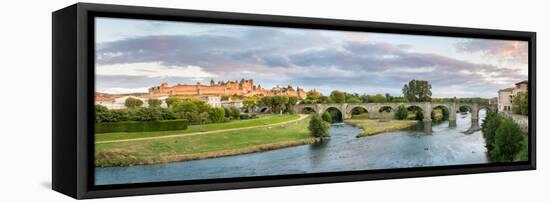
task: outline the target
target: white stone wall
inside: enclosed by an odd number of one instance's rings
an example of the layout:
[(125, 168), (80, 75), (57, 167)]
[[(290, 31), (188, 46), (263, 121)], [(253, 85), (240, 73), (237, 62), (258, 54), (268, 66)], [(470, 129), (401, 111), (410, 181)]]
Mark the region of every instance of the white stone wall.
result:
[(508, 112), (504, 112), (500, 114), (502, 114), (507, 117), (513, 118), (512, 119), (515, 123), (519, 125), (522, 130), (523, 131), (527, 133), (528, 131), (528, 116), (516, 114), (513, 114)]

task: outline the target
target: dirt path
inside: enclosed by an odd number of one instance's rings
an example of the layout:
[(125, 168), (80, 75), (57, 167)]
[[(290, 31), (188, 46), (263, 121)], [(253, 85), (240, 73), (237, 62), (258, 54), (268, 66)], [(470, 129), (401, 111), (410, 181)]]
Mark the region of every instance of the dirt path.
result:
[(262, 125), (246, 127), (238, 128), (226, 129), (210, 131), (200, 132), (182, 134), (151, 137), (139, 138), (129, 139), (115, 140), (97, 141), (96, 144), (106, 143), (127, 142), (138, 141), (151, 140), (168, 138), (192, 136), (210, 134), (224, 132), (228, 132), (241, 130), (258, 128), (269, 127), (280, 125), (282, 125), (290, 123), (297, 122), (306, 118), (308, 116), (303, 114), (299, 114), (300, 117), (297, 119), (283, 122), (265, 125)]

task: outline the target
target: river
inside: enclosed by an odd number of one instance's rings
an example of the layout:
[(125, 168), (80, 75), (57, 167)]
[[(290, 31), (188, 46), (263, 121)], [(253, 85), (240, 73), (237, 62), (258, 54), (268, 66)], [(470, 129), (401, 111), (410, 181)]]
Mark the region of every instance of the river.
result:
[[(467, 135), (463, 134), (470, 126), (470, 114), (466, 115), (457, 114), (457, 128), (448, 128), (448, 121), (432, 125), (432, 133), (425, 133), (420, 127), (393, 132), (382, 133), (374, 136), (359, 138), (354, 137), (362, 130), (347, 124), (333, 126), (330, 130), (331, 138), (324, 143), (298, 146), (258, 153), (191, 161), (139, 166), (123, 167), (96, 168), (96, 185), (131, 183), (172, 181), (256, 176), (347, 171), (432, 166), (489, 163), (484, 140), (480, 131)], [(481, 110), (479, 116), (481, 121), (485, 116), (485, 111)]]

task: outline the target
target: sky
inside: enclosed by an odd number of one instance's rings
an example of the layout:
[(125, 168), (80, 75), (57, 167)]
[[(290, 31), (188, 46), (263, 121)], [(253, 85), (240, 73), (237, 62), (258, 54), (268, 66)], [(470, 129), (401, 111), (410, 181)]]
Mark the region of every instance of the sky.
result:
[(498, 40), (412, 35), (272, 27), (216, 24), (108, 18), (95, 18), (95, 39), (96, 43), (95, 58), (96, 92), (116, 93), (147, 92), (148, 88), (167, 82), (171, 85), (178, 84), (209, 83), (212, 79), (216, 81), (251, 79), (265, 88), (290, 85), (308, 90), (315, 89), (326, 95), (335, 90), (361, 94), (389, 93), (395, 96), (401, 96), (403, 86), (411, 80), (427, 80), (432, 86), (432, 97), (496, 97), (499, 89), (511, 87), (516, 83), (527, 79), (528, 65), (528, 42), (522, 41)]

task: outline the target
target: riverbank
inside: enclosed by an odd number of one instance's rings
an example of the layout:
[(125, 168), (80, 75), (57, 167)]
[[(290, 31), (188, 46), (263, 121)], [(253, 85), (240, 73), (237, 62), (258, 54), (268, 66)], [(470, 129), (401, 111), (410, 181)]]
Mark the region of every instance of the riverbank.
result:
[(416, 125), (419, 122), (415, 120), (386, 120), (382, 121), (375, 119), (353, 119), (349, 120), (346, 120), (343, 122), (360, 128), (364, 131), (357, 135), (357, 137), (361, 137), (370, 136), (385, 132), (390, 132), (405, 129)]
[(249, 153), (266, 151), (288, 147), (313, 143), (319, 141), (318, 139), (310, 136), (307, 127), (310, 117), (293, 122), (274, 126), (270, 126), (199, 135), (164, 138), (139, 141), (131, 141), (115, 142), (96, 144), (95, 163), (97, 167), (104, 167), (127, 166), (153, 164), (195, 160), (202, 159), (237, 155)]

